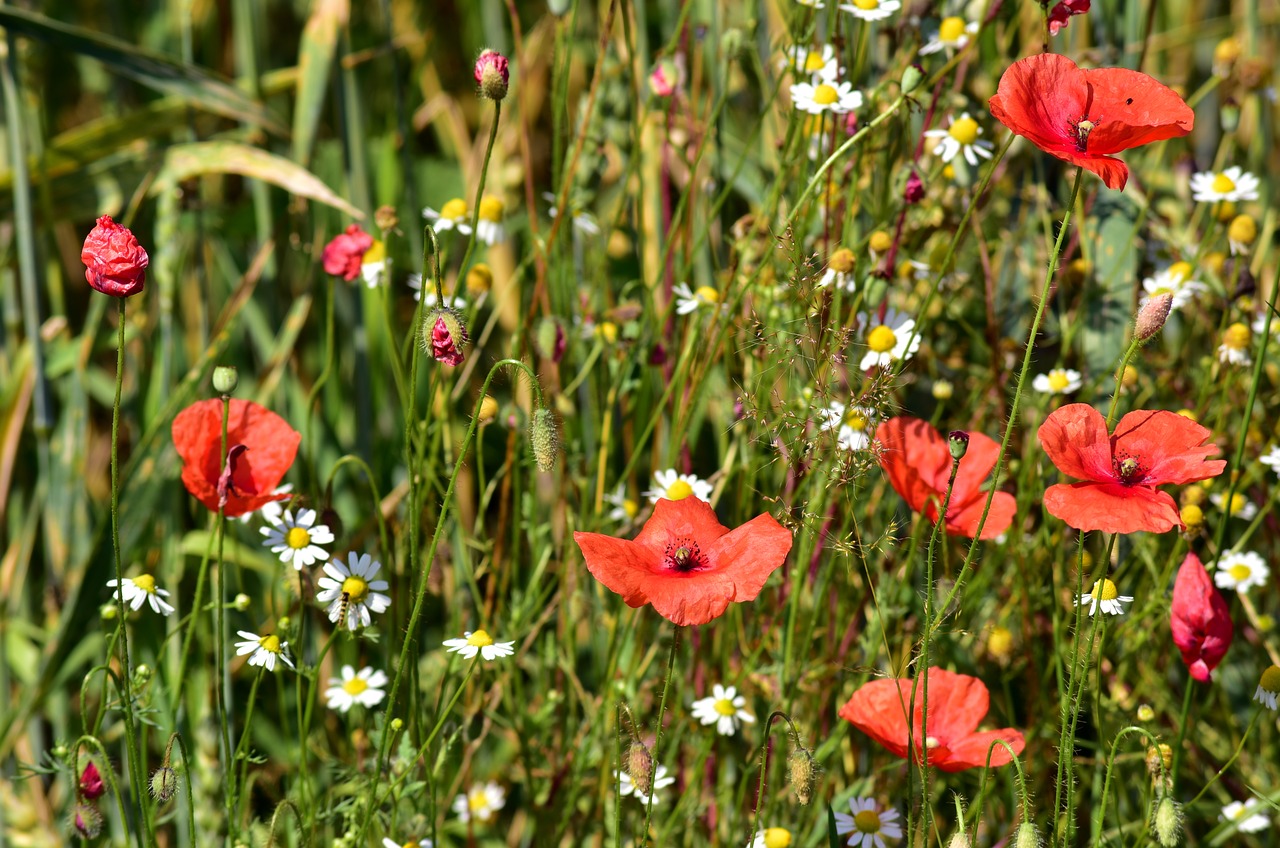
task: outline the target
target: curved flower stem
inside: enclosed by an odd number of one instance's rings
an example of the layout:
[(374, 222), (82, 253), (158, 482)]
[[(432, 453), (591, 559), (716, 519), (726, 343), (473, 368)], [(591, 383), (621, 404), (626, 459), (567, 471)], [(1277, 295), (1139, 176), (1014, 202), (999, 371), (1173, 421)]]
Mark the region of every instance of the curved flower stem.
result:
[(1173, 747), (1174, 753), (1174, 760), (1171, 771), (1171, 782), (1176, 786), (1181, 759), (1183, 743), (1187, 729), (1192, 696), (1195, 684), (1194, 679), (1188, 678), (1179, 715), (1178, 730), (1175, 743)]
[(1015, 801), (1021, 808), (1022, 822), (1033, 822), (1029, 794), (1027, 790), (1025, 774), (1017, 753), (1009, 742), (1003, 739), (996, 739), (989, 746), (977, 797), (979, 800), (976, 812), (970, 807), (970, 817), (972, 821), (971, 841), (976, 844), (978, 839), (978, 831), (982, 822), (981, 815), (985, 797), (986, 783), (991, 772), (991, 758), (997, 746), (1005, 748), (1010, 756), (1010, 762), (1014, 767), (1017, 778), (1018, 795)]
[[(1104, 824), (1109, 797), (1109, 791), (1117, 753), (1120, 744), (1124, 737), (1133, 733), (1139, 734), (1146, 738), (1150, 745), (1155, 746), (1159, 744), (1155, 736), (1143, 728), (1135, 726), (1127, 726), (1118, 733), (1113, 741), (1107, 763), (1098, 812), (1094, 824), (1094, 833), (1100, 833)], [(1158, 785), (1163, 789), (1165, 776), (1163, 758), (1156, 758), (1159, 764)]]
[[(480, 174), (472, 213), (471, 232), (467, 247), (459, 267), (460, 278), (464, 280), (467, 270), (467, 265), (478, 238), (478, 226), (480, 210), (489, 165), (497, 134), (501, 112), (501, 101), (494, 101), (495, 110), (485, 154)], [(438, 275), (436, 281), (438, 303), (442, 305), (446, 304), (441, 288), (442, 282)]]
[[(654, 776), (656, 779), (657, 767), (657, 756), (663, 727), (666, 705), (682, 630), (682, 626), (677, 625), (674, 632), (669, 657), (666, 676), (663, 687), (655, 733), (653, 749), (654, 763)], [(650, 828), (652, 810), (656, 792), (656, 787), (651, 786), (649, 792), (644, 825), (642, 833), (643, 844), (649, 844)]]
[(1106, 419), (1106, 426), (1109, 433), (1114, 423), (1119, 399), (1122, 389), (1123, 379), (1132, 356), (1143, 343), (1135, 336), (1126, 350), (1115, 375), (1116, 385)]
[[(100, 740), (93, 736), (85, 735), (77, 739), (73, 749), (76, 755), (72, 757), (73, 779), (78, 781), (81, 772), (79, 766), (79, 747), (89, 747), (95, 749), (106, 767), (99, 770), (101, 775), (107, 782), (116, 798), (122, 824), (127, 828), (128, 822), (124, 796), (116, 782), (114, 770), (109, 764), (111, 760)], [(138, 782), (135, 773), (138, 770), (131, 767), (130, 772), (131, 785)], [(143, 837), (141, 830), (134, 833), (140, 844)], [(137, 799), (140, 806), (144, 803), (140, 795)]]
[(790, 716), (782, 710), (774, 710), (763, 725), (763, 739), (761, 747), (760, 764), (760, 774), (758, 782), (752, 826), (748, 838), (748, 842), (753, 839), (755, 834), (759, 832), (759, 825), (769, 757), (769, 739), (773, 723), (780, 718), (784, 719), (788, 724), (795, 739), (799, 740), (799, 732)]
[(1210, 786), (1218, 780), (1232, 765), (1240, 755), (1248, 738), (1256, 726), (1263, 713), (1263, 709), (1260, 705), (1255, 711), (1247, 728), (1231, 757), (1217, 772), (1185, 806), (1189, 806), (1195, 803), (1203, 796)]

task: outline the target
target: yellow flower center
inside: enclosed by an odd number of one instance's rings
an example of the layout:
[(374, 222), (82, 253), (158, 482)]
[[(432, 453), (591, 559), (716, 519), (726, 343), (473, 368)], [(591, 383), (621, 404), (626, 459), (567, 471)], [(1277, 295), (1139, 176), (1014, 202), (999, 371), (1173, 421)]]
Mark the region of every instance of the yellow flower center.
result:
[(965, 22), (962, 18), (953, 16), (945, 19), (941, 22), (938, 37), (941, 42), (956, 42), (965, 32), (966, 26)]
[(943, 175), (947, 180), (954, 180), (956, 176), (955, 167), (949, 163), (944, 166)]
[(693, 488), (689, 482), (681, 479), (678, 479), (668, 486), (665, 491), (665, 497), (669, 500), (675, 501), (685, 499), (693, 494)]
[(695, 296), (704, 302), (710, 304), (715, 304), (719, 302), (719, 295), (717, 290), (709, 286), (701, 286), (695, 290)]
[(467, 292), (473, 296), (478, 296), (489, 291), (493, 281), (493, 272), (486, 263), (478, 263), (470, 269), (467, 275), (465, 284)]
[(1192, 273), (1192, 269), (1190, 264), (1184, 261), (1171, 264), (1167, 270), (1168, 275), (1172, 279), (1180, 282), (1189, 279)]
[(306, 529), (302, 527), (293, 527), (288, 530), (284, 538), (285, 543), (291, 548), (296, 550), (305, 548), (310, 544), (311, 538), (310, 532)]
[(369, 687), (365, 679), (358, 677), (354, 677), (343, 682), (342, 687), (345, 692), (352, 696), (357, 696), (366, 691)]
[(879, 6), (879, 0), (854, 0), (854, 5), (858, 8), (864, 10), (876, 10)]
[(156, 584), (155, 579), (152, 575), (146, 574), (142, 574), (131, 579), (136, 587), (144, 591), (149, 594), (155, 594), (156, 590)]
[(718, 714), (725, 716), (732, 716), (736, 714), (736, 709), (730, 700), (726, 699), (719, 699), (714, 702), (713, 707)]
[(493, 645), (494, 641), (490, 635), (485, 630), (476, 630), (467, 639), (467, 643), (474, 647), (481, 648)]
[(637, 502), (631, 499), (624, 499), (621, 505), (622, 510), (626, 514), (628, 518), (633, 518), (638, 514), (639, 506)]
[(1250, 341), (1251, 332), (1248, 326), (1242, 323), (1237, 322), (1228, 327), (1224, 334), (1223, 344), (1231, 350), (1242, 350), (1248, 346)]
[(611, 344), (617, 342), (619, 331), (618, 327), (614, 322), (606, 321), (598, 324), (596, 330), (597, 334), (607, 342)]
[(1114, 583), (1109, 579), (1106, 579), (1094, 584), (1091, 593), (1096, 600), (1109, 601), (1115, 600), (1118, 596), (1118, 590)]
[(877, 253), (883, 253), (889, 250), (892, 246), (892, 238), (887, 232), (881, 231), (874, 231), (869, 239), (869, 248)]
[(1236, 493), (1232, 497), (1229, 507), (1229, 513), (1234, 516), (1246, 509), (1248, 502), (1246, 496), (1240, 493)]
[(855, 261), (852, 251), (846, 248), (841, 248), (831, 254), (828, 261), (828, 265), (831, 270), (839, 274), (845, 274), (849, 273), (854, 269)]
[(1228, 236), (1229, 240), (1243, 244), (1250, 244), (1257, 238), (1257, 224), (1251, 216), (1245, 215), (1240, 215), (1233, 220), (1228, 229)]
[(886, 326), (881, 325), (874, 328), (868, 335), (867, 342), (872, 351), (879, 353), (884, 353), (892, 350), (897, 343), (897, 337), (893, 330)]
[(869, 423), (866, 415), (860, 409), (854, 408), (847, 412), (844, 419), (844, 423), (848, 426), (857, 431), (862, 431), (866, 429)]
[(1217, 206), (1215, 213), (1215, 218), (1220, 222), (1230, 222), (1236, 215), (1236, 204), (1232, 201), (1222, 201)]
[(815, 87), (813, 95), (813, 102), (820, 105), (830, 105), (837, 102), (839, 98), (838, 91), (832, 86), (824, 83)]
[(1260, 683), (1261, 688), (1265, 691), (1274, 694), (1280, 691), (1280, 666), (1272, 665), (1265, 670), (1261, 676)]
[(502, 222), (504, 215), (504, 205), (499, 199), (491, 197), (486, 197), (481, 200), (479, 207), (479, 218), (482, 220), (495, 223)]
[(280, 640), (278, 636), (273, 634), (264, 636), (259, 639), (259, 644), (261, 648), (275, 654), (281, 654)]
[(420, 841), (412, 840), (403, 844), (402, 848), (420, 848)]
[(950, 136), (962, 145), (972, 145), (977, 139), (979, 132), (979, 126), (975, 119), (967, 116), (962, 116), (951, 124), (949, 131)]
[(362, 603), (367, 596), (369, 591), (369, 585), (363, 578), (353, 575), (344, 579), (341, 585), (341, 592), (349, 597), (352, 603)]
[(816, 72), (825, 67), (826, 63), (823, 58), (821, 51), (809, 50), (804, 63), (804, 71), (811, 73)]
[(987, 649), (992, 655), (998, 658), (1005, 658), (1011, 655), (1013, 644), (1013, 635), (1011, 631), (1004, 627), (997, 625), (990, 630), (987, 642)]
[(467, 216), (467, 204), (464, 199), (456, 198), (445, 203), (440, 210), (440, 218), (451, 220), (465, 219)]
[(881, 822), (879, 814), (874, 810), (865, 810), (858, 813), (854, 816), (854, 825), (860, 833), (871, 834), (879, 833), (881, 829)]
[(386, 251), (385, 244), (379, 240), (374, 240), (370, 248), (363, 254), (362, 263), (366, 265), (384, 262), (386, 258)]
[(790, 832), (783, 828), (769, 828), (764, 831), (763, 841), (766, 848), (789, 848), (792, 842), (792, 838)]
[(1055, 392), (1061, 392), (1069, 385), (1070, 381), (1065, 371), (1061, 370), (1055, 370), (1050, 372), (1048, 379), (1048, 383), (1051, 390)]
[(1215, 176), (1212, 182), (1211, 187), (1212, 191), (1225, 194), (1234, 191), (1236, 187), (1235, 182), (1228, 177), (1223, 172)]
[(487, 811), (489, 808), (487, 797), (482, 789), (478, 789), (468, 793), (468, 804), (469, 810), (473, 813), (478, 813), (482, 811)]
[(1181, 519), (1190, 531), (1204, 525), (1204, 517), (1203, 510), (1198, 505), (1192, 504), (1188, 504), (1181, 509)]
[(1242, 563), (1231, 566), (1227, 571), (1235, 580), (1240, 581), (1247, 579), (1252, 573), (1251, 568), (1245, 564)]

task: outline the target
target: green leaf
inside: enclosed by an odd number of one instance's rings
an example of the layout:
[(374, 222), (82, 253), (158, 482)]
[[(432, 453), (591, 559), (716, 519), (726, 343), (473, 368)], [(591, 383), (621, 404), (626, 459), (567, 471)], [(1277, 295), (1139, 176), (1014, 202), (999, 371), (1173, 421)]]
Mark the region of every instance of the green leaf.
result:
[(1095, 376), (1107, 373), (1116, 368), (1127, 344), (1127, 328), (1131, 319), (1131, 303), (1134, 279), (1138, 264), (1133, 219), (1118, 212), (1108, 216), (1097, 230), (1094, 254), (1095, 266), (1095, 288), (1089, 292), (1086, 321), (1081, 333), (1081, 341), (1088, 374)]
[(46, 43), (60, 51), (82, 54), (99, 60), (115, 73), (134, 80), (161, 93), (176, 96), (193, 106), (247, 123), (255, 124), (283, 137), (288, 130), (261, 104), (229, 82), (193, 65), (183, 64), (115, 38), (10, 6), (0, 6), (0, 26)]
[(315, 139), (316, 130), (327, 92), (339, 33), (346, 24), (350, 13), (348, 0), (318, 0), (303, 32), (299, 49), (297, 95), (294, 113), (291, 158), (300, 165), (306, 165), (310, 158)]

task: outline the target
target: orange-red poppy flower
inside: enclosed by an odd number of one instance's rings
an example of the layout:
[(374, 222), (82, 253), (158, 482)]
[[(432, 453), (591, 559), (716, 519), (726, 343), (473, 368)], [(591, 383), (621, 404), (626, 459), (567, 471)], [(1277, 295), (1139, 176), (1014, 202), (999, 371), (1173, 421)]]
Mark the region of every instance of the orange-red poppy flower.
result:
[(237, 398), (230, 401), (227, 429), (228, 456), (225, 464), (221, 455), (223, 404), (220, 399), (208, 399), (189, 406), (175, 417), (172, 427), (174, 444), (184, 464), (182, 479), (188, 491), (214, 512), (225, 499), (225, 516), (233, 517), (259, 509), (268, 502), (286, 499), (291, 495), (273, 493), (295, 458), (301, 435), (279, 416), (256, 403)]
[(730, 602), (754, 601), (771, 574), (782, 565), (790, 549), (793, 535), (770, 515), (763, 514), (732, 530), (720, 524), (711, 506), (696, 497), (674, 501), (659, 499), (649, 520), (633, 541), (587, 532), (575, 532), (574, 537), (593, 576), (633, 608), (651, 604), (658, 613), (679, 626), (707, 624), (724, 613)]
[(1045, 493), (1044, 504), (1049, 513), (1077, 529), (1111, 533), (1160, 532), (1183, 526), (1175, 500), (1156, 486), (1194, 482), (1219, 475), (1226, 461), (1206, 459), (1221, 452), (1217, 446), (1209, 442), (1210, 431), (1188, 418), (1168, 411), (1137, 410), (1124, 415), (1110, 436), (1103, 416), (1088, 404), (1078, 403), (1063, 406), (1048, 416), (1038, 433), (1042, 447), (1059, 471), (1086, 482), (1052, 485)]
[[(932, 521), (936, 521), (939, 507), (943, 502), (953, 461), (947, 438), (923, 420), (901, 416), (886, 420), (877, 427), (876, 438), (882, 446), (880, 461), (892, 485), (914, 511), (923, 513)], [(960, 462), (945, 520), (947, 533), (974, 538), (989, 493), (980, 488), (994, 467), (999, 453), (999, 444), (981, 433), (969, 433), (968, 448)], [(981, 539), (991, 539), (1005, 532), (1011, 524), (1016, 510), (1016, 500), (1012, 494), (996, 492)]]
[(1227, 605), (1217, 590), (1199, 558), (1193, 553), (1188, 553), (1175, 579), (1171, 609), (1171, 629), (1173, 638), (1192, 677), (1201, 682), (1208, 682), (1212, 671), (1221, 661), (1233, 640), (1233, 626)]
[(1022, 732), (1011, 728), (978, 732), (977, 728), (989, 710), (989, 694), (986, 686), (977, 678), (932, 666), (928, 671), (928, 722), (924, 721), (924, 693), (923, 680), (916, 690), (910, 729), (907, 722), (908, 704), (912, 702), (912, 679), (877, 679), (863, 685), (839, 710), (839, 715), (898, 757), (907, 757), (909, 729), (916, 762), (922, 761), (922, 749), (928, 747), (928, 763), (948, 773), (985, 765), (990, 750), (990, 766), (995, 767), (1008, 764), (1012, 758), (1008, 748), (995, 744), (999, 739), (1008, 743), (1014, 752), (1021, 753), (1025, 744)]
[(1098, 174), (1110, 189), (1123, 189), (1128, 177), (1128, 166), (1111, 154), (1149, 143), (1188, 134), (1194, 126), (1194, 113), (1176, 92), (1143, 73), (1121, 68), (1084, 70), (1061, 54), (1045, 53), (1022, 59), (1006, 69), (989, 104), (992, 115), (1016, 134), (1027, 138), (1047, 153)]

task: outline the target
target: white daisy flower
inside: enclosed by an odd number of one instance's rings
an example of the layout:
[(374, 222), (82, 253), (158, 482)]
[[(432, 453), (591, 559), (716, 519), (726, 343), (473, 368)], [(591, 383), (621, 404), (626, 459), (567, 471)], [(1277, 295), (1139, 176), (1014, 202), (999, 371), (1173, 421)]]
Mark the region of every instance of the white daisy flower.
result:
[[(584, 235), (596, 236), (600, 234), (601, 230), (599, 225), (593, 216), (577, 208), (571, 201), (572, 223), (574, 230)], [(555, 205), (556, 195), (550, 192), (544, 192), (542, 196), (551, 204), (548, 210), (549, 217), (553, 219), (557, 217), (558, 211)]]
[(312, 509), (299, 509), (296, 516), (286, 509), (279, 520), (261, 528), (260, 532), (265, 536), (263, 545), (279, 556), (282, 563), (292, 563), (297, 570), (314, 565), (317, 561), (329, 559), (329, 553), (320, 545), (331, 544), (335, 538), (327, 525), (316, 525), (317, 512)]
[(333, 560), (323, 565), (324, 575), (317, 581), (320, 591), (316, 595), (317, 602), (330, 604), (327, 613), (330, 621), (337, 623), (345, 608), (347, 629), (354, 631), (358, 627), (368, 627), (371, 621), (371, 613), (381, 614), (389, 607), (391, 598), (381, 592), (390, 587), (386, 580), (373, 580), (382, 565), (369, 555), (349, 552), (347, 565), (340, 560)]
[(790, 848), (793, 842), (793, 837), (788, 829), (777, 827), (772, 827), (761, 831), (757, 831), (753, 840), (747, 848)]
[(465, 631), (464, 637), (445, 640), (442, 644), (451, 652), (456, 652), (466, 659), (472, 659), (478, 654), (486, 661), (492, 661), (498, 658), (510, 656), (514, 653), (514, 641), (508, 642), (496, 642), (485, 630)]
[(1099, 588), (1099, 582), (1095, 582), (1090, 592), (1085, 593), (1076, 599), (1075, 606), (1089, 605), (1088, 613), (1092, 617), (1100, 606), (1105, 615), (1121, 615), (1126, 611), (1121, 604), (1133, 602), (1134, 597), (1119, 595), (1116, 585), (1109, 579), (1100, 580), (1101, 588)]
[(795, 46), (788, 51), (787, 57), (782, 60), (782, 65), (791, 67), (796, 73), (808, 76), (811, 80), (816, 79), (831, 82), (839, 78), (842, 71), (834, 47), (828, 44), (817, 48)]
[(1257, 798), (1251, 798), (1244, 802), (1234, 801), (1224, 807), (1219, 819), (1226, 821), (1237, 822), (1236, 828), (1239, 832), (1250, 833), (1260, 832), (1270, 827), (1270, 819), (1264, 814), (1257, 811), (1262, 807)]
[(1252, 364), (1250, 349), (1252, 341), (1252, 333), (1248, 326), (1239, 322), (1231, 324), (1224, 332), (1222, 342), (1218, 347), (1218, 357), (1220, 362), (1240, 366), (1248, 366)]
[(1185, 262), (1176, 262), (1153, 276), (1143, 279), (1144, 294), (1141, 299), (1140, 308), (1156, 295), (1166, 293), (1172, 294), (1171, 309), (1180, 309), (1192, 302), (1195, 296), (1208, 290), (1206, 285), (1191, 278), (1193, 274), (1190, 264)]
[(714, 684), (712, 692), (712, 696), (694, 701), (692, 705), (692, 716), (704, 725), (715, 724), (717, 732), (724, 736), (733, 736), (742, 722), (755, 723), (755, 716), (743, 709), (746, 702), (745, 696), (737, 695), (735, 687), (724, 687), (719, 684)]
[(423, 217), (432, 223), (433, 229), (437, 232), (455, 230), (464, 235), (470, 235), (471, 231), (469, 209), (467, 202), (460, 198), (454, 198), (445, 203), (439, 211), (429, 207), (423, 208)]
[(852, 451), (866, 450), (870, 445), (871, 435), (875, 418), (875, 409), (859, 406), (849, 406), (834, 400), (828, 407), (816, 409), (821, 431), (837, 430), (837, 446), (843, 450)]
[(1258, 199), (1259, 179), (1252, 174), (1244, 171), (1237, 165), (1220, 172), (1200, 172), (1191, 176), (1190, 185), (1194, 200), (1198, 202), (1238, 202)]
[(1266, 455), (1260, 457), (1259, 461), (1268, 466), (1280, 476), (1280, 446), (1273, 446)]
[(874, 367), (885, 368), (900, 360), (910, 359), (918, 350), (921, 340), (919, 334), (915, 332), (915, 321), (904, 314), (889, 309), (882, 321), (874, 314), (858, 313), (858, 328), (864, 331), (864, 343), (869, 349), (860, 362), (859, 368), (864, 371)]
[(898, 812), (891, 808), (880, 809), (874, 799), (869, 797), (849, 799), (851, 814), (835, 813), (837, 833), (842, 836), (846, 834), (851, 835), (846, 844), (855, 848), (885, 848), (885, 839), (901, 839), (902, 833)]
[(1252, 587), (1265, 585), (1269, 576), (1269, 569), (1260, 555), (1250, 551), (1229, 552), (1217, 562), (1214, 582), (1219, 588), (1234, 589), (1243, 595)]
[(502, 787), (495, 782), (491, 781), (483, 784), (476, 783), (465, 793), (455, 797), (452, 808), (462, 823), (467, 823), (473, 819), (479, 822), (486, 823), (491, 821), (497, 812), (505, 806), (506, 796)]
[[(1239, 518), (1246, 521), (1250, 521), (1257, 515), (1258, 509), (1257, 505), (1248, 499), (1243, 493), (1237, 492), (1232, 498), (1229, 513), (1231, 517)], [(1226, 511), (1227, 498), (1225, 493), (1213, 493), (1210, 497), (1211, 501), (1218, 509)]]
[(500, 199), (492, 197), (485, 197), (480, 201), (477, 228), (477, 237), (481, 242), (491, 246), (505, 240), (506, 233), (503, 223), (505, 215), (505, 207)]
[(673, 293), (676, 297), (676, 310), (679, 315), (688, 315), (703, 306), (714, 307), (720, 304), (720, 294), (715, 288), (708, 286), (701, 286), (692, 291), (687, 283), (683, 282), (673, 287)]
[(796, 109), (812, 114), (822, 114), (828, 112), (836, 114), (844, 114), (861, 107), (863, 100), (861, 93), (853, 89), (849, 82), (837, 82), (833, 80), (814, 84), (806, 82), (790, 85), (790, 95)]
[(866, 21), (876, 21), (886, 19), (901, 7), (901, 0), (853, 0), (853, 4), (841, 4), (838, 9), (848, 12), (856, 17)]
[(824, 0), (794, 0), (799, 4), (810, 8), (819, 9), (824, 9)]
[(933, 148), (932, 153), (939, 156), (944, 163), (950, 163), (958, 154), (963, 153), (966, 162), (971, 166), (977, 166), (979, 157), (989, 160), (992, 156), (992, 143), (978, 138), (984, 131), (975, 119), (966, 111), (960, 117), (951, 119), (948, 130), (929, 130), (924, 134), (926, 138), (938, 139), (938, 144)]
[(965, 19), (955, 16), (942, 19), (939, 30), (931, 35), (929, 41), (918, 51), (922, 55), (927, 55), (939, 52), (945, 49), (949, 52), (959, 50), (966, 46), (979, 29), (979, 23), (975, 21), (966, 23)]
[[(284, 510), (283, 501), (269, 501), (258, 510), (245, 513), (237, 517), (241, 523), (246, 523), (255, 516), (259, 516), (268, 523), (273, 524), (278, 522)], [(288, 494), (292, 492), (292, 484), (285, 484), (273, 490), (272, 495)]]
[(385, 244), (379, 240), (374, 240), (372, 246), (363, 254), (361, 269), (361, 276), (368, 288), (376, 288), (382, 280), (387, 264), (387, 258)]
[(851, 250), (847, 248), (840, 248), (833, 252), (828, 259), (827, 267), (817, 285), (823, 288), (834, 286), (839, 289), (852, 293), (856, 292), (855, 259)]
[[(136, 612), (147, 602), (153, 611), (167, 617), (174, 612), (174, 607), (162, 599), (171, 595), (168, 591), (158, 588), (154, 576), (147, 574), (141, 574), (131, 578), (123, 578), (119, 588), (112, 596), (122, 598), (124, 603)], [(113, 588), (117, 586), (117, 581), (113, 579), (106, 582), (108, 587)]]
[(713, 489), (711, 484), (691, 474), (680, 474), (673, 468), (654, 473), (655, 488), (645, 491), (644, 496), (655, 505), (659, 499), (680, 500), (686, 497), (693, 496), (709, 502)]
[(1075, 369), (1053, 369), (1046, 374), (1039, 374), (1033, 380), (1033, 388), (1037, 391), (1048, 394), (1068, 394), (1079, 390), (1082, 385), (1082, 375)]
[(278, 636), (271, 634), (261, 636), (249, 631), (236, 631), (243, 640), (235, 643), (237, 656), (250, 655), (248, 665), (265, 667), (267, 671), (274, 671), (277, 658), (291, 669), (295, 667), (287, 655), (288, 643), (280, 640)]
[(666, 766), (658, 765), (655, 770), (652, 782), (651, 793), (647, 794), (641, 791), (636, 787), (629, 774), (615, 770), (614, 775), (620, 784), (619, 794), (624, 797), (633, 796), (643, 805), (648, 805), (651, 794), (653, 798), (653, 805), (658, 805), (660, 801), (656, 794), (657, 790), (665, 788), (675, 782), (675, 777), (669, 776)]
[(340, 670), (341, 678), (330, 678), (329, 685), (325, 693), (328, 707), (343, 713), (348, 712), (355, 703), (370, 708), (377, 706), (385, 696), (383, 689), (389, 681), (388, 677), (382, 672), (366, 666), (357, 674), (351, 665), (343, 665)]
[(639, 504), (634, 500), (627, 498), (625, 484), (620, 482), (612, 492), (604, 495), (603, 500), (613, 507), (607, 517), (612, 520), (622, 522), (628, 522), (634, 520), (639, 511)]
[(386, 837), (382, 839), (383, 848), (433, 848), (433, 841), (425, 838), (420, 840), (411, 839), (401, 843)]
[(1270, 665), (1262, 674), (1253, 699), (1273, 711), (1277, 711), (1278, 707), (1277, 697), (1280, 692), (1280, 666)]

